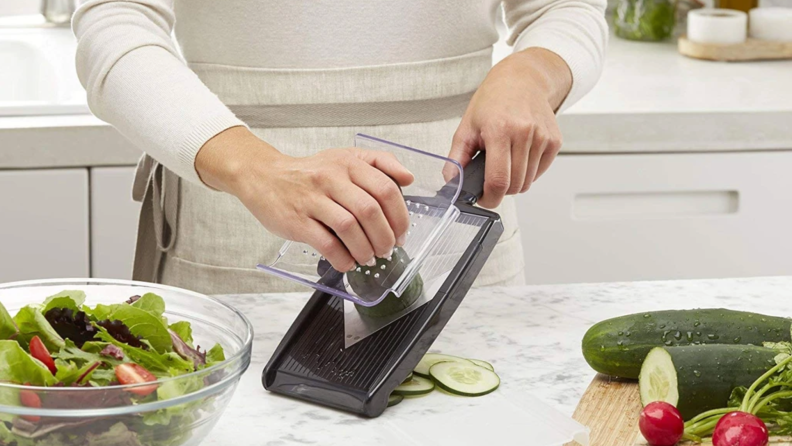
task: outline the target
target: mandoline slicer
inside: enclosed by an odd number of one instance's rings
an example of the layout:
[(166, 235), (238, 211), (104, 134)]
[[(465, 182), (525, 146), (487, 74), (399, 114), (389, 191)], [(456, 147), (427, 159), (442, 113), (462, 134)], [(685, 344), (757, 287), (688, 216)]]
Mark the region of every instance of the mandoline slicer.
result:
[[(413, 224), (404, 247), (412, 260), (399, 277), (390, 277), (385, 270), (381, 276), (381, 292), (358, 295), (349, 286), (344, 274), (336, 271), (307, 245), (287, 243), (273, 262), (258, 267), (270, 273), (314, 287), (315, 292), (284, 337), (263, 372), (262, 381), (265, 388), (273, 392), (371, 417), (379, 416), (386, 408), (389, 395), (409, 374), (427, 351), (464, 298), (502, 233), (503, 227), (497, 214), (473, 206), (483, 192), (485, 152), (480, 152), (463, 171), (454, 161), (359, 134), (355, 145), (381, 150), (389, 148), (416, 176), (415, 184), (402, 189)], [(425, 280), (421, 298), (409, 308), (383, 321), (358, 315), (353, 304), (373, 306), (391, 292), (400, 295), (418, 273)]]

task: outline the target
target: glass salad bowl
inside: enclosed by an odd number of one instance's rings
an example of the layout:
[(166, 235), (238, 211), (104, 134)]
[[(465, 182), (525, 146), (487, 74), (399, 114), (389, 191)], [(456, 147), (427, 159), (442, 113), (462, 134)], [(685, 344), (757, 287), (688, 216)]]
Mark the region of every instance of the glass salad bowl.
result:
[[(56, 446), (60, 445), (111, 446), (157, 446), (198, 445), (213, 427), (225, 409), (250, 361), (253, 333), (251, 323), (238, 311), (216, 299), (178, 288), (139, 282), (87, 279), (54, 280), (19, 282), (0, 285), (0, 302), (7, 311), (0, 311), (0, 446)], [(84, 321), (80, 348), (66, 334), (64, 322)], [(36, 344), (45, 352), (52, 352), (52, 368), (35, 354)], [(118, 370), (135, 370), (142, 363), (143, 371), (129, 379)], [(70, 301), (56, 296), (69, 296)], [(61, 305), (65, 309), (50, 310)], [(38, 340), (30, 338), (34, 331)]]

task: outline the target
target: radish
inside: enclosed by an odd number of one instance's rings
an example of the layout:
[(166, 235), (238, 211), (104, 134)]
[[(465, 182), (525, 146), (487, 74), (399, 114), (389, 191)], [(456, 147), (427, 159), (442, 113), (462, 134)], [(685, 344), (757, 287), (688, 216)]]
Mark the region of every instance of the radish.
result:
[(717, 422), (712, 438), (713, 446), (766, 446), (769, 441), (768, 431), (764, 422), (754, 415), (740, 411), (735, 411), (725, 415)]
[(657, 401), (646, 405), (641, 412), (639, 422), (640, 431), (651, 446), (673, 446), (682, 438), (684, 431), (684, 422), (677, 408), (670, 404), (661, 401)]

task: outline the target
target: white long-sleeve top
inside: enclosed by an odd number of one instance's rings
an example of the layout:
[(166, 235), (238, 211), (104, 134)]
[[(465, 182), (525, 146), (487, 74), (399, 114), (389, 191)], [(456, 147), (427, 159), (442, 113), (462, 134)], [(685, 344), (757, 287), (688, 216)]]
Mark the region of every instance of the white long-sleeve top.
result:
[(555, 52), (570, 66), (574, 84), (562, 108), (567, 107), (589, 92), (599, 77), (608, 36), (604, 13), (607, 0), (367, 0), (363, 1), (313, 0), (309, 2), (288, 0), (86, 0), (73, 17), (73, 29), (79, 41), (76, 60), (78, 75), (87, 92), (89, 106), (95, 115), (116, 127), (120, 132), (179, 176), (201, 184), (194, 167), (195, 155), (207, 140), (229, 127), (244, 124), (213, 94), (187, 66), (192, 62), (256, 68), (329, 68), (373, 66), (438, 59), (480, 51), (497, 43), (496, 15), (502, 2), (510, 32), (509, 42), (517, 51), (536, 46)]

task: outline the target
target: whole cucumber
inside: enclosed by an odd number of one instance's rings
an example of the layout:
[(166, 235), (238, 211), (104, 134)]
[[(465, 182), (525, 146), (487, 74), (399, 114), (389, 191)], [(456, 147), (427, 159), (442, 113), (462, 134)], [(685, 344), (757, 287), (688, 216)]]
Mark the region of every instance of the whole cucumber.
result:
[(696, 309), (649, 312), (622, 316), (597, 323), (588, 330), (583, 339), (582, 346), (584, 358), (593, 369), (601, 373), (624, 378), (638, 379), (642, 362), (652, 348), (705, 344), (760, 345), (766, 341), (790, 341), (790, 329), (792, 319), (724, 309)]
[(719, 345), (715, 344), (672, 347), (659, 347), (652, 349), (647, 356), (641, 369), (639, 383), (641, 401), (644, 406), (654, 401), (664, 401), (676, 406), (685, 421), (708, 410), (726, 407), (733, 389), (741, 386), (748, 387), (757, 379), (776, 364), (774, 358), (779, 352), (768, 348), (744, 345)]

